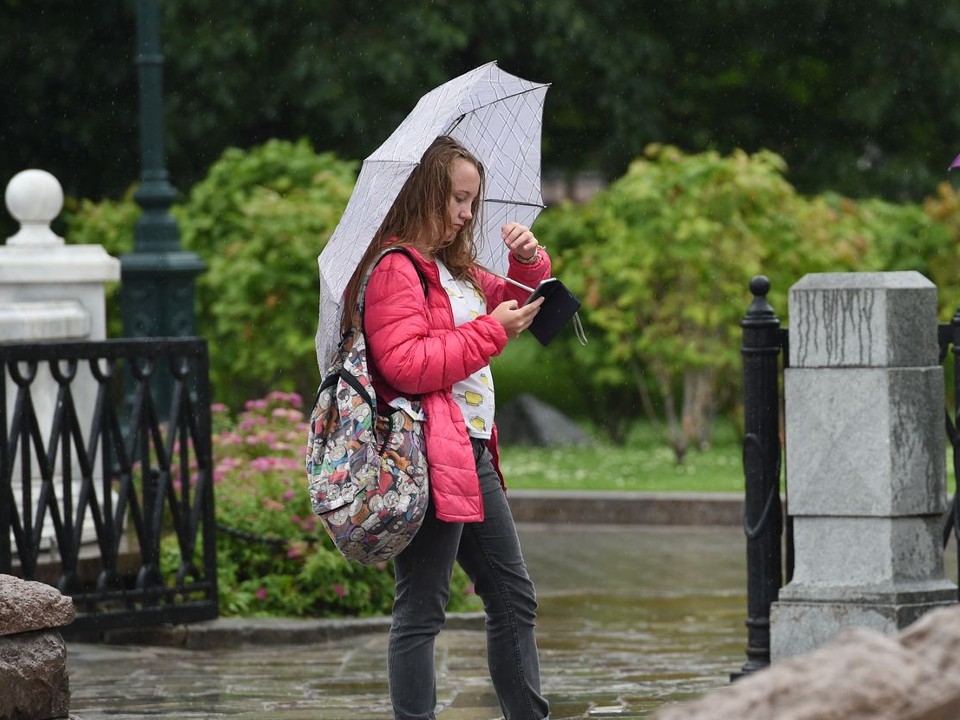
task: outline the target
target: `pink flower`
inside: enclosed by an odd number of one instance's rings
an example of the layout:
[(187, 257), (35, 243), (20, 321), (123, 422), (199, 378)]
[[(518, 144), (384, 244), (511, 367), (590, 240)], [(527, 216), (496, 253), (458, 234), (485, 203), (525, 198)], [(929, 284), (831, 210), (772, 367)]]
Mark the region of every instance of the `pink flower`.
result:
[(287, 457), (276, 458), (275, 468), (279, 470), (297, 471), (298, 472), (302, 470), (302, 462), (299, 458)]
[(288, 490), (283, 493), (283, 500), (288, 501), (293, 500), (297, 494), (292, 490)]
[(333, 591), (339, 598), (343, 598), (346, 593), (345, 587), (340, 583), (334, 583), (332, 587)]
[(286, 403), (294, 407), (301, 407), (302, 403), (302, 399), (300, 395), (294, 392), (272, 391), (266, 396), (266, 401), (270, 401)]
[(272, 458), (266, 457), (259, 457), (254, 459), (250, 463), (250, 469), (256, 472), (268, 472), (274, 468), (274, 463)]
[(261, 601), (265, 600), (267, 596), (267, 590), (262, 586), (257, 589), (255, 594), (257, 599)]

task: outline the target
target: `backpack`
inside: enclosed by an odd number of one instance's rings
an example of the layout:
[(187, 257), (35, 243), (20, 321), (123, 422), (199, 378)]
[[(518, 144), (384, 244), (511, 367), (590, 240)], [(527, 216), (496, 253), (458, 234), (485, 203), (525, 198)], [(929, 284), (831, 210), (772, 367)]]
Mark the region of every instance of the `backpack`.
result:
[(366, 345), (362, 325), (365, 290), (374, 266), (389, 252), (402, 252), (413, 261), (426, 296), (426, 280), (410, 253), (400, 247), (382, 252), (365, 276), (358, 295), (356, 317), (361, 319), (346, 331), (320, 384), (310, 417), (306, 453), (306, 474), (313, 509), (338, 549), (347, 559), (370, 565), (390, 560), (405, 548), (422, 524), (428, 504), (429, 488), (425, 445), (422, 425), (425, 419), (419, 398), (397, 398), (385, 413), (378, 412), (377, 398), (368, 370)]

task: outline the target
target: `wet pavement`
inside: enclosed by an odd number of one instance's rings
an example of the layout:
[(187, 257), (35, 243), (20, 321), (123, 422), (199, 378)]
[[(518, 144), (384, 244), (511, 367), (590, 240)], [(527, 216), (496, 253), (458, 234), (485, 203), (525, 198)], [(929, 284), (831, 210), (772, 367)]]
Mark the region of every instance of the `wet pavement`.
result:
[[(522, 525), (520, 530), (529, 569), (538, 589), (540, 612), (538, 628), (544, 693), (551, 702), (553, 719), (644, 718), (663, 705), (688, 699), (728, 683), (729, 675), (745, 662), (745, 542), (740, 528), (566, 525)], [(72, 713), (83, 720), (167, 718), (257, 718), (263, 720), (387, 720), (391, 718), (386, 685), (386, 633), (385, 629), (325, 643), (306, 645), (248, 645), (232, 649), (199, 650), (121, 645), (68, 644)], [(501, 716), (487, 675), (483, 632), (471, 629), (446, 629), (437, 645), (439, 720), (492, 720)]]

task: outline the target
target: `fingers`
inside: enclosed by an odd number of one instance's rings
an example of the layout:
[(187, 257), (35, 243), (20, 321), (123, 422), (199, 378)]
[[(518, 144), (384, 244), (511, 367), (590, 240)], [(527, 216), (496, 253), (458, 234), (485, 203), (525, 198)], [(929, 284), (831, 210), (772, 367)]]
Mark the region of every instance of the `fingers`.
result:
[(509, 248), (511, 253), (519, 259), (523, 261), (528, 261), (534, 258), (539, 243), (530, 229), (523, 225), (514, 222), (503, 226), (501, 232), (504, 242)]
[(545, 302), (545, 298), (541, 296), (537, 298), (534, 302), (522, 306), (517, 309), (518, 314), (522, 315), (522, 318), (531, 320), (535, 317), (543, 303)]
[(517, 335), (521, 334), (525, 330), (529, 328), (539, 311), (545, 299), (541, 297), (534, 302), (519, 308), (516, 313), (519, 319)]
[(538, 299), (529, 305), (519, 306), (515, 300), (506, 301), (497, 306), (491, 314), (503, 327), (510, 339), (514, 339), (529, 327), (544, 301), (543, 297)]

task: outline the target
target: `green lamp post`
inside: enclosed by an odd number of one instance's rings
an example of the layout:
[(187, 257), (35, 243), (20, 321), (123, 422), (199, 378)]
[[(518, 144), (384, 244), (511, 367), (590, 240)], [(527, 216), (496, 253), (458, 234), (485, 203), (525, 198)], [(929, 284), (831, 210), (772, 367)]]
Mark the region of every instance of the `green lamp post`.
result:
[(158, 5), (157, 0), (137, 0), (137, 32), (141, 169), (140, 184), (134, 198), (143, 210), (135, 225), (133, 252), (121, 257), (121, 312), (125, 337), (167, 337), (195, 335), (194, 294), (194, 278), (206, 268), (196, 254), (181, 250), (178, 225), (169, 211), (177, 193), (169, 182), (165, 162), (162, 93), (162, 64)]
[[(121, 315), (125, 337), (133, 338), (154, 337), (182, 337), (195, 335), (194, 290), (195, 277), (206, 268), (198, 255), (181, 249), (179, 232), (176, 221), (169, 211), (177, 193), (169, 182), (165, 162), (162, 93), (162, 72), (163, 58), (160, 45), (160, 26), (157, 0), (138, 0), (136, 15), (141, 167), (140, 184), (134, 198), (143, 211), (135, 224), (133, 253), (121, 256)], [(159, 408), (167, 408), (172, 390), (172, 377), (162, 372), (152, 382), (155, 400)]]

